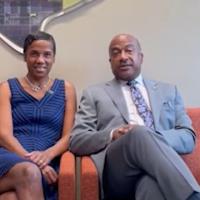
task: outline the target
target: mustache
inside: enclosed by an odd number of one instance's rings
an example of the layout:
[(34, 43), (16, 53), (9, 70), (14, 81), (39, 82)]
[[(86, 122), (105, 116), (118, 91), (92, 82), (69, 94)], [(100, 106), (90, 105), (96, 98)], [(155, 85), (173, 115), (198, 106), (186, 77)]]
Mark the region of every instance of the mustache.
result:
[(133, 62), (121, 61), (120, 64), (120, 66), (133, 66), (135, 64)]

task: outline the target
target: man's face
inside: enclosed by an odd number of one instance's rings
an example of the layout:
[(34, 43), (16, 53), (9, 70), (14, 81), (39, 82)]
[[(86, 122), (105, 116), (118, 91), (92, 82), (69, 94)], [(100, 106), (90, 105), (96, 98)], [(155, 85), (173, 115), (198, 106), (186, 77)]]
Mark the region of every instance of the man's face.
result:
[(141, 66), (143, 59), (143, 55), (140, 48), (138, 41), (133, 37), (129, 35), (121, 35), (117, 36), (111, 41), (109, 49), (110, 60), (112, 71), (116, 78), (121, 80), (125, 80), (126, 81), (134, 79), (140, 74), (141, 70)]

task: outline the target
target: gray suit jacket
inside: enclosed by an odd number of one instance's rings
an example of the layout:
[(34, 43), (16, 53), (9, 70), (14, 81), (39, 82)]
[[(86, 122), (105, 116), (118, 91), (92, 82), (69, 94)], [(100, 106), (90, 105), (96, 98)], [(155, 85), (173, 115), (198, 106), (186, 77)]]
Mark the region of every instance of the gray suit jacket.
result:
[[(83, 92), (78, 112), (77, 113), (75, 123), (70, 141), (70, 150), (77, 155), (91, 155), (98, 169), (99, 174), (101, 179), (103, 168), (106, 149), (111, 140), (110, 135), (111, 131), (116, 128), (129, 123), (129, 118), (125, 100), (118, 81), (114, 78), (112, 81), (90, 87)], [(163, 136), (168, 144), (176, 151), (181, 154), (189, 153), (193, 150), (195, 135), (191, 125), (191, 121), (185, 111), (182, 100), (175, 86), (150, 80), (144, 79), (144, 81), (149, 97), (153, 115), (154, 118), (155, 130)]]

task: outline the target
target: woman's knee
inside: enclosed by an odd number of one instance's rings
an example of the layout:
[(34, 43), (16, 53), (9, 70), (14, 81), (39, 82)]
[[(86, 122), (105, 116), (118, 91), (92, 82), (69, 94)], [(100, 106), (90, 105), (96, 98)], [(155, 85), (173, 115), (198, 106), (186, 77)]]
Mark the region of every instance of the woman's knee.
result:
[(22, 162), (13, 166), (5, 175), (1, 177), (0, 182), (0, 193), (3, 193), (12, 190), (17, 190), (15, 189), (22, 186), (22, 188), (25, 186), (30, 186), (30, 188), (33, 184), (37, 184), (40, 185), (41, 181), (41, 173), (39, 168), (34, 164), (30, 162)]
[(41, 173), (39, 167), (33, 163), (29, 162), (22, 162), (13, 167), (12, 172), (13, 176), (17, 178), (17, 183), (19, 184), (30, 183), (28, 184), (39, 182), (41, 181)]
[(14, 191), (7, 191), (9, 192), (5, 192), (1, 194), (0, 195), (0, 200), (17, 200), (16, 192)]

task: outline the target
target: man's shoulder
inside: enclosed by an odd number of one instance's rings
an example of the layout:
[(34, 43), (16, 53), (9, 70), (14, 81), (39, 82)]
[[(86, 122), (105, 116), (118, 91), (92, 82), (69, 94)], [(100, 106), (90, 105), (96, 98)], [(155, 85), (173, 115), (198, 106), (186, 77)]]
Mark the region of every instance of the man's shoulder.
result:
[(145, 78), (143, 79), (145, 84), (154, 86), (155, 88), (155, 86), (158, 87), (156, 86), (161, 87), (172, 88), (176, 87), (175, 84), (170, 83), (168, 82), (157, 80)]
[(101, 82), (103, 83), (98, 83), (90, 85), (89, 85), (82, 91), (89, 91), (87, 92), (91, 91), (102, 90), (104, 87), (106, 83), (105, 83)]
[(111, 81), (101, 82), (87, 86), (84, 90), (87, 91), (102, 90), (106, 89), (105, 88), (105, 87), (110, 86), (112, 86), (114, 81), (115, 80), (109, 80)]
[(82, 95), (84, 97), (98, 99), (106, 98), (104, 97), (107, 96), (111, 96), (109, 95), (117, 92), (115, 91), (119, 89), (121, 90), (116, 80), (112, 79), (114, 80), (107, 81), (105, 82), (101, 82), (91, 85), (87, 86), (84, 90), (83, 88)]

